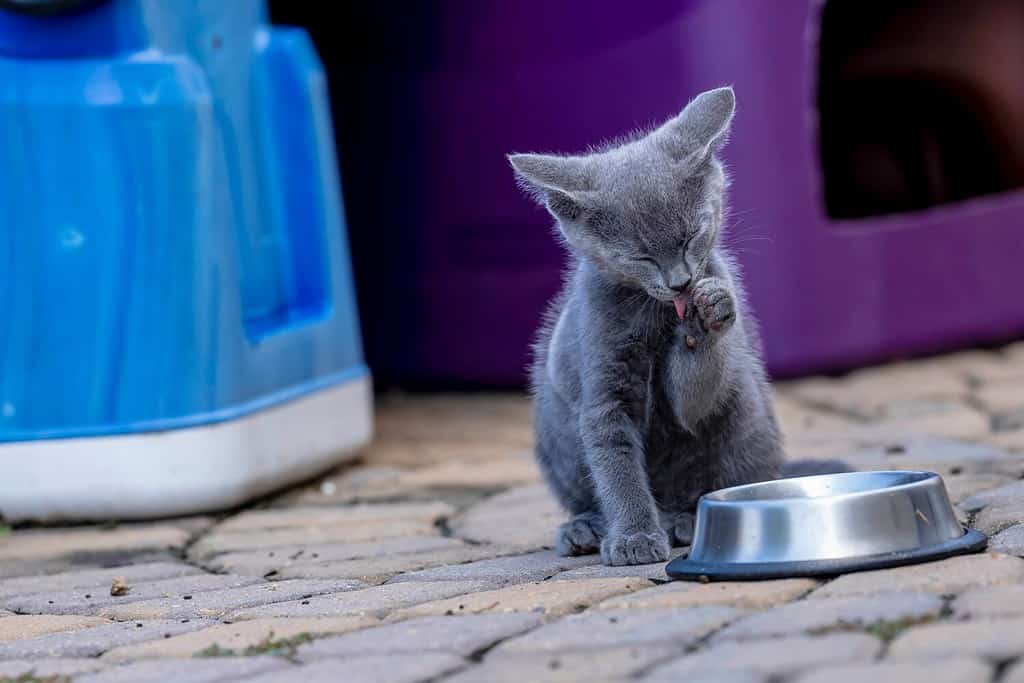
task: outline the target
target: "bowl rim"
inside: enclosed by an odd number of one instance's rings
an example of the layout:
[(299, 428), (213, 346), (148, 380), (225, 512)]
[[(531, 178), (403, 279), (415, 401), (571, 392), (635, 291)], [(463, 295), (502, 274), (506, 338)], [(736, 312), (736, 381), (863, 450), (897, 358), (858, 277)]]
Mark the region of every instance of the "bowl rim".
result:
[[(944, 480), (938, 473), (924, 470), (867, 470), (861, 471), (782, 478), (723, 488), (702, 495), (698, 503), (716, 506), (743, 506), (752, 507), (770, 505), (814, 504), (818, 501), (851, 500), (859, 498), (868, 498), (914, 488), (931, 481), (937, 481), (948, 498)], [(916, 479), (897, 484), (858, 491), (811, 497), (799, 497), (758, 498), (735, 500), (720, 498), (719, 494), (756, 489), (776, 485), (780, 482), (800, 480), (845, 478), (865, 475), (920, 475)]]

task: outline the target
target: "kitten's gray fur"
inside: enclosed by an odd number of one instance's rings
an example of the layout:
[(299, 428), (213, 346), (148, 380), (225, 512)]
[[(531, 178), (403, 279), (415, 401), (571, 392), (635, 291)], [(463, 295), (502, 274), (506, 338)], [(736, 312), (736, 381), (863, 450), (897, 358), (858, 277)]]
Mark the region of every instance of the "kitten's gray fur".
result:
[[(573, 518), (558, 529), (556, 549), (565, 556), (599, 551), (605, 563), (615, 565), (657, 562), (668, 558), (670, 545), (690, 543), (696, 499), (711, 489), (774, 478), (780, 474), (781, 446), (755, 324), (748, 314), (736, 264), (719, 244), (726, 176), (714, 154), (726, 138), (736, 103), (731, 87), (698, 95), (679, 115), (653, 131), (607, 149), (581, 156), (511, 155), (509, 159), (524, 187), (551, 212), (575, 260), (564, 289), (553, 305), (538, 340), (532, 378), (535, 395), (537, 457), (549, 485)], [(672, 302), (681, 290), (688, 299), (682, 321)]]

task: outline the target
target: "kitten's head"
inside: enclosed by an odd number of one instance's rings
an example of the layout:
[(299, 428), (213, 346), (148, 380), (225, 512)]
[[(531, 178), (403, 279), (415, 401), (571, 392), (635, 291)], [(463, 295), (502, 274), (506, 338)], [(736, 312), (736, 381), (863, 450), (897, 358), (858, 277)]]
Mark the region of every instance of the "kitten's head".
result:
[(721, 88), (700, 94), (677, 116), (643, 137), (585, 156), (555, 156), (519, 153), (508, 157), (521, 183), (556, 219), (561, 232), (572, 250), (621, 282), (644, 290), (651, 296), (667, 303), (686, 291), (690, 283), (700, 279), (720, 229), (725, 176), (713, 153), (724, 141), (734, 113), (735, 100), (732, 88)]

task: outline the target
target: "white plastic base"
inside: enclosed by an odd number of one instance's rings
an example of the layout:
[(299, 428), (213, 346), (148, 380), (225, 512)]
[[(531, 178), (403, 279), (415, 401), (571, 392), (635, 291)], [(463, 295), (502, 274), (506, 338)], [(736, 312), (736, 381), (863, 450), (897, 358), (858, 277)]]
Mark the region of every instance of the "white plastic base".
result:
[(132, 435), (23, 442), (0, 444), (0, 516), (7, 521), (29, 521), (140, 519), (191, 514), (231, 507), (286, 485), (300, 481), (354, 456), (372, 437), (372, 388), (368, 376), (230, 421), (191, 428)]

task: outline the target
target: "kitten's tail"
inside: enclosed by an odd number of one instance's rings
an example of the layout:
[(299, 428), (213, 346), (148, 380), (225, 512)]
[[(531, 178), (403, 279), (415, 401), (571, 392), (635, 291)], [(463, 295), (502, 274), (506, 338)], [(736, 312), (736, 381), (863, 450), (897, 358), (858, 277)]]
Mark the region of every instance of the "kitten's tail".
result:
[(842, 461), (837, 460), (804, 459), (785, 463), (782, 469), (782, 477), (786, 478), (794, 477), (843, 473), (854, 471), (851, 467)]

